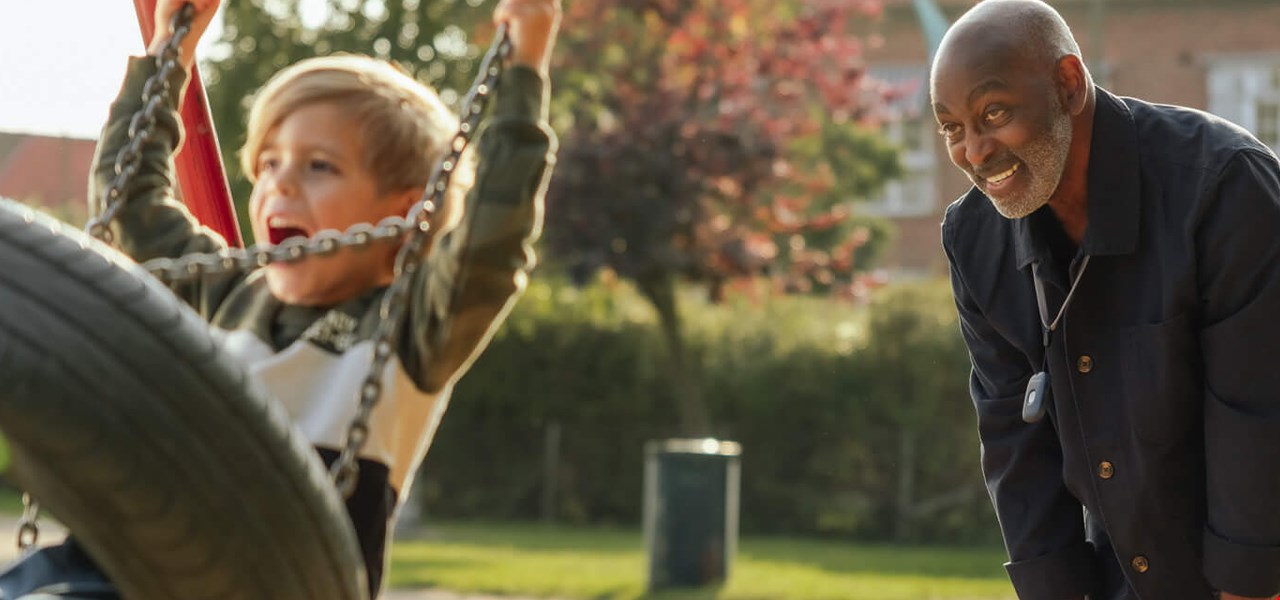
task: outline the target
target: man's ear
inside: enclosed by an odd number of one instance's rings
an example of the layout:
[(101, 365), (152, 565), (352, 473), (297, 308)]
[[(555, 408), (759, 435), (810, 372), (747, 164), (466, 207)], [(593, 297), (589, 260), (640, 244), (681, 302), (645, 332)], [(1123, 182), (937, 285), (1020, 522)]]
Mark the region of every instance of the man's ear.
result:
[(1089, 96), (1089, 75), (1080, 57), (1071, 54), (1061, 57), (1057, 64), (1056, 81), (1063, 107), (1073, 116), (1078, 116), (1083, 112), (1087, 104)]

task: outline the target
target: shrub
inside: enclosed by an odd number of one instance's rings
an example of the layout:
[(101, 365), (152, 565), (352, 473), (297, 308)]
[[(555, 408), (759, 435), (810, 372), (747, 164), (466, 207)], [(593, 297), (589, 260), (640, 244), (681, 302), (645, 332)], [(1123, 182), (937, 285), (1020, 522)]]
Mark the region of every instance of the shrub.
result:
[[(966, 386), (968, 365), (946, 284), (932, 282), (888, 287), (869, 308), (859, 308), (826, 299), (786, 297), (712, 305), (690, 294), (682, 298), (691, 371), (706, 395), (716, 423), (715, 435), (743, 443), (742, 520), (743, 530), (927, 541), (998, 540), (979, 472), (976, 434)], [(488, 349), (459, 384), (419, 481), (426, 514), (438, 516), (531, 519), (542, 515), (545, 486), (554, 486), (554, 517), (567, 522), (638, 523), (641, 509), (644, 441), (669, 437), (676, 427), (672, 388), (663, 375), (665, 349), (650, 307), (631, 289), (621, 284), (575, 288), (546, 278), (535, 281)], [(559, 458), (550, 479), (543, 475), (547, 429), (560, 430)]]

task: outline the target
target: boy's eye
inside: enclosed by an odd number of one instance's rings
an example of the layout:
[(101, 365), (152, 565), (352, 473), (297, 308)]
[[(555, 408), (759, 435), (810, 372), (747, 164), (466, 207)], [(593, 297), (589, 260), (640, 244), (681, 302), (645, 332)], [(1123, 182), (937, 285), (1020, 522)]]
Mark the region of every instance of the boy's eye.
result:
[(260, 156), (257, 162), (257, 171), (260, 173), (274, 171), (279, 165), (279, 160), (272, 156)]
[(338, 171), (337, 167), (331, 162), (321, 159), (311, 159), (308, 164), (310, 169), (314, 171), (332, 173), (337, 173)]

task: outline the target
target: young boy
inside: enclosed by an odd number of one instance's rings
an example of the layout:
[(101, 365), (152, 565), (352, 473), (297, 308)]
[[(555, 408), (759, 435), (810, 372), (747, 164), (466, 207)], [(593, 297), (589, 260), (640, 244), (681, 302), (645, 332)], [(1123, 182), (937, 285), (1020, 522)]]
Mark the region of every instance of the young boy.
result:
[[(467, 170), (454, 174), (453, 189), (433, 217), (434, 238), (413, 281), (397, 355), (381, 375), (382, 396), (371, 416), (369, 437), (359, 457), (359, 480), (347, 504), (365, 559), (373, 596), (379, 588), (386, 557), (388, 525), (408, 489), (446, 407), (452, 387), (482, 349), (524, 285), (541, 221), (541, 204), (554, 153), (554, 136), (546, 124), (547, 70), (560, 16), (559, 0), (501, 0), (494, 21), (508, 23), (513, 49), (495, 90), (485, 130), (478, 140), (475, 184), (467, 193)], [(254, 99), (242, 161), (254, 185), (249, 209), (256, 241), (270, 243), (406, 214), (421, 197), (434, 163), (446, 153), (458, 123), (434, 93), (390, 65), (364, 57), (340, 56), (305, 60), (278, 73)], [(370, 365), (381, 297), (392, 279), (396, 245), (375, 242), (372, 246), (231, 275), (217, 275), (171, 286), (207, 320), (228, 349), (285, 407), (328, 465), (338, 457), (359, 401), (359, 391)], [(168, 163), (182, 138), (174, 100), (158, 118), (157, 134), (145, 145), (141, 170), (124, 191), (127, 203), (111, 226), (119, 248), (138, 261), (223, 249), (224, 240), (198, 225), (172, 195)], [(89, 195), (97, 203), (114, 174), (114, 156), (126, 144), (130, 118), (142, 105), (142, 84), (157, 70), (152, 59), (134, 58), (99, 144)], [(196, 15), (182, 55), (183, 66), (190, 70), (195, 46), (220, 0), (193, 0)], [(169, 39), (167, 25), (184, 0), (159, 0), (156, 13), (157, 32), (148, 50), (155, 55)], [(186, 73), (179, 70), (170, 82), (175, 90), (185, 85)]]

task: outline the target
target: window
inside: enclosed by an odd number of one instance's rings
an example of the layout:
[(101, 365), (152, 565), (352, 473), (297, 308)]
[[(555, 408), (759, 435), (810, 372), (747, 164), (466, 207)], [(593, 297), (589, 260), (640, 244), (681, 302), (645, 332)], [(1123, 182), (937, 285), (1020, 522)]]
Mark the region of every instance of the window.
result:
[(871, 76), (892, 85), (900, 85), (909, 91), (889, 109), (896, 117), (885, 124), (883, 134), (901, 149), (900, 159), (903, 171), (900, 177), (887, 183), (882, 194), (859, 207), (868, 214), (887, 217), (912, 217), (933, 215), (938, 204), (936, 144), (936, 125), (927, 106), (927, 67), (923, 65), (871, 68)]
[(1256, 107), (1256, 125), (1254, 132), (1263, 142), (1280, 152), (1280, 100), (1260, 101)]
[(1208, 75), (1209, 111), (1238, 124), (1252, 132), (1263, 143), (1280, 153), (1280, 54), (1242, 56), (1223, 56), (1210, 58)]

